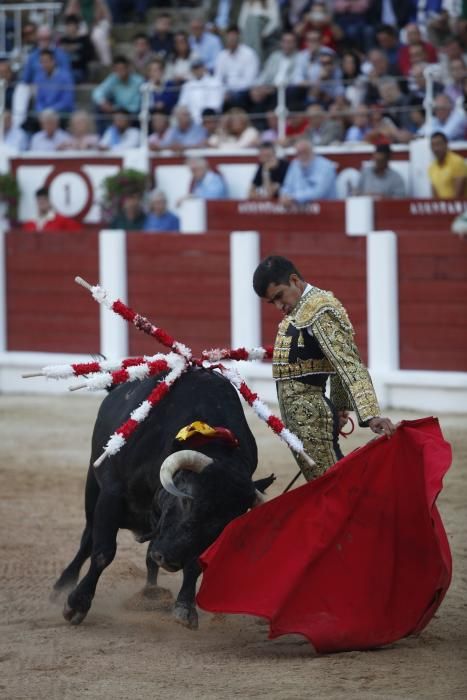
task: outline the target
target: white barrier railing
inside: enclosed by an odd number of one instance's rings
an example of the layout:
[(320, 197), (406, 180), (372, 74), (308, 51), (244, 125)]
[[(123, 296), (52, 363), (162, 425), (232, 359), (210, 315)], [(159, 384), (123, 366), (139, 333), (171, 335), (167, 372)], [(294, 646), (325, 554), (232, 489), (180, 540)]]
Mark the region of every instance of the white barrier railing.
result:
[(8, 19), (10, 16), (13, 20), (14, 46), (8, 50), (17, 52), (21, 51), (22, 45), (22, 28), (24, 16), (29, 17), (30, 13), (37, 12), (43, 13), (44, 17), (44, 23), (53, 28), (56, 15), (60, 14), (63, 2), (20, 2), (6, 5), (0, 4), (0, 53), (4, 55), (7, 51), (7, 39)]

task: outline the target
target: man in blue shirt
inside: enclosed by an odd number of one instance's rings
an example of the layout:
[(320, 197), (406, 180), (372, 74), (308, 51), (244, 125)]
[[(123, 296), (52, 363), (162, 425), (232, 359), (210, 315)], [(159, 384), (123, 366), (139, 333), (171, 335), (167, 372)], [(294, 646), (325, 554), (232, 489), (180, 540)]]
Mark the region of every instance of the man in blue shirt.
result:
[(61, 115), (67, 115), (74, 111), (75, 89), (73, 78), (71, 72), (56, 66), (54, 54), (50, 49), (43, 49), (40, 54), (40, 70), (36, 72), (34, 83), (36, 87), (36, 93), (35, 110), (39, 113), (47, 109), (51, 109)]
[[(113, 69), (111, 74), (99, 85), (94, 90), (92, 94), (92, 98), (97, 108), (98, 112), (107, 115), (112, 114), (118, 108), (122, 108), (132, 115), (138, 115), (141, 103), (141, 86), (144, 81), (143, 77), (138, 74), (131, 72), (129, 60), (124, 56), (115, 56), (113, 63)], [(100, 119), (99, 130), (102, 135), (104, 129), (108, 124), (108, 120)]]
[(179, 232), (179, 218), (167, 209), (167, 200), (165, 194), (160, 190), (154, 190), (151, 194), (149, 199), (150, 205), (150, 211), (146, 218), (143, 230), (147, 232)]
[(29, 55), (25, 64), (21, 77), (21, 81), (28, 84), (35, 82), (37, 73), (42, 71), (41, 64), (41, 52), (46, 49), (52, 51), (58, 68), (71, 71), (71, 66), (69, 57), (67, 52), (53, 45), (51, 29), (47, 26), (40, 26), (37, 31), (37, 41), (38, 47), (33, 50)]
[(191, 196), (202, 198), (207, 200), (220, 199), (224, 199), (228, 198), (227, 188), (224, 179), (220, 174), (209, 168), (208, 161), (204, 158), (199, 157), (192, 158), (187, 162), (192, 174), (192, 182), (190, 192)]
[(336, 198), (336, 177), (335, 166), (333, 162), (321, 156), (314, 154), (312, 144), (308, 141), (303, 139), (296, 142), (296, 158), (292, 160), (287, 172), (284, 182), (280, 190), (280, 202), (287, 207), (291, 207), (295, 204), (305, 204), (314, 200)]
[(204, 142), (206, 135), (204, 128), (200, 124), (196, 124), (193, 120), (190, 112), (187, 107), (181, 105), (175, 108), (174, 113), (176, 120), (174, 125), (170, 127), (163, 141), (163, 147), (176, 151), (182, 151), (185, 149), (198, 146)]
[(214, 71), (217, 57), (223, 48), (222, 43), (218, 36), (205, 30), (205, 25), (202, 18), (196, 17), (191, 22), (191, 33), (189, 37), (189, 43), (193, 54), (198, 58), (202, 59), (204, 64), (211, 73)]

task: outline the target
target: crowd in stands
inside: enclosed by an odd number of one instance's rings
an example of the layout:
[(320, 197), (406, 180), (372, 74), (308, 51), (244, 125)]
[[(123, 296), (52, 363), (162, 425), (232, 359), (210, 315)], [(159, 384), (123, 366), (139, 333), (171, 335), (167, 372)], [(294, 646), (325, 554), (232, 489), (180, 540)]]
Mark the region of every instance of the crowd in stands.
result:
[[(467, 137), (467, 4), (458, 0), (326, 0), (228, 0), (185, 3), (199, 9), (186, 26), (179, 26), (172, 13), (151, 0), (66, 0), (55, 27), (23, 20), (21, 53), (0, 55), (0, 79), (4, 81), (7, 116), (4, 140), (11, 147), (34, 150), (46, 144), (48, 150), (63, 149), (64, 133), (70, 144), (75, 138), (70, 130), (74, 111), (85, 108), (89, 114), (87, 139), (81, 138), (81, 148), (124, 149), (139, 145), (141, 138), (139, 116), (147, 93), (151, 130), (149, 142), (152, 148), (178, 150), (196, 147), (240, 149), (259, 145), (263, 140), (290, 147), (303, 138), (315, 146), (343, 143), (407, 143), (431, 130), (444, 132), (449, 142)], [(120, 47), (112, 34), (112, 25), (146, 19), (146, 12), (157, 5), (160, 11), (152, 26), (135, 24), (131, 43)], [(431, 66), (434, 80), (434, 123), (426, 125), (427, 67)], [(284, 86), (288, 115), (285, 130), (278, 127), (278, 88)], [(59, 121), (58, 137), (51, 137), (43, 122), (51, 119), (54, 111)], [(93, 84), (88, 105), (81, 102), (80, 90)], [(95, 80), (96, 66), (109, 74), (102, 80)]]

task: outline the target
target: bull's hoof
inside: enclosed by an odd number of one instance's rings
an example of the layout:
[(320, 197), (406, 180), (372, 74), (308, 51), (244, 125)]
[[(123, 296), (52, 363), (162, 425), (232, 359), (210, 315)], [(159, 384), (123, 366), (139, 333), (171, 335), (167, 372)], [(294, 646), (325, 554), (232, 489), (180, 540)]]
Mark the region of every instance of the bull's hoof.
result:
[(64, 606), (63, 613), (63, 617), (69, 622), (74, 625), (79, 625), (85, 618), (91, 606), (91, 599), (86, 596), (80, 595), (73, 591), (68, 597), (67, 601)]
[(198, 614), (195, 606), (188, 606), (180, 604), (176, 604), (173, 611), (173, 616), (176, 622), (180, 624), (189, 629), (194, 630), (198, 629)]

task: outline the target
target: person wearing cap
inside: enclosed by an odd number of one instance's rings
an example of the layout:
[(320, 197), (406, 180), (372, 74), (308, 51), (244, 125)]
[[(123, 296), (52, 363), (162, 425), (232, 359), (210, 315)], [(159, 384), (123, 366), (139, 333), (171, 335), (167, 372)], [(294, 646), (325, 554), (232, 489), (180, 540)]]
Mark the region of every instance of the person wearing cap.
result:
[(221, 109), (224, 97), (224, 91), (221, 83), (216, 77), (208, 74), (203, 59), (199, 57), (195, 57), (191, 62), (191, 66), (192, 78), (183, 84), (177, 105), (188, 108), (194, 121), (200, 123), (203, 110), (208, 108), (218, 111)]
[(402, 198), (406, 196), (406, 190), (404, 182), (400, 174), (393, 169), (389, 167), (389, 163), (391, 155), (391, 149), (389, 144), (379, 144), (376, 147), (372, 157), (372, 164), (362, 169), (355, 194), (360, 195), (366, 195), (377, 197)]

